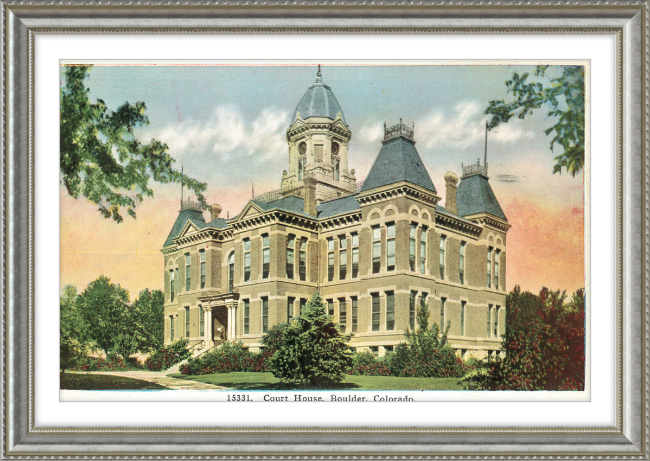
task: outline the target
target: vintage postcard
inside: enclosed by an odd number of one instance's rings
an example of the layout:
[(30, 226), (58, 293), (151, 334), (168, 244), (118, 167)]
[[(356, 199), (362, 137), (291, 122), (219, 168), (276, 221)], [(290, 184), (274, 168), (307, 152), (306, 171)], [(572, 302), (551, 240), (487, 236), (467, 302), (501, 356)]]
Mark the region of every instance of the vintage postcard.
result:
[(101, 400), (101, 390), (128, 390), (131, 400), (178, 396), (228, 401), (400, 401), (441, 399), (445, 395), (497, 395), (493, 391), (517, 391), (512, 400), (546, 390), (563, 399), (588, 399), (589, 382), (585, 369), (589, 355), (585, 220), (589, 202), (588, 112), (589, 62), (463, 62), (100, 62), (61, 62), (60, 75), (60, 399), (65, 400)]

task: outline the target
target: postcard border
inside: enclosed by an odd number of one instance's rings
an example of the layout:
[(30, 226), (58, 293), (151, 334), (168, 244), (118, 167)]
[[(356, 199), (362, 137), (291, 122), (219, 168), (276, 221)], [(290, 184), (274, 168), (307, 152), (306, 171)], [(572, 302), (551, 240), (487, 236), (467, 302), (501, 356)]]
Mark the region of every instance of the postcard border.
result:
[[(514, 457), (561, 458), (649, 458), (648, 383), (645, 376), (648, 369), (650, 327), (648, 317), (650, 225), (650, 185), (647, 181), (650, 165), (648, 120), (649, 110), (649, 10), (647, 2), (459, 2), (455, 1), (417, 2), (160, 2), (104, 2), (100, 7), (89, 2), (26, 2), (3, 2), (2, 17), (3, 39), (3, 103), (4, 215), (5, 242), (3, 340), (3, 455), (8, 458), (68, 458), (85, 454), (110, 459), (157, 458), (259, 458), (272, 456), (280, 459), (343, 456), (348, 457), (390, 459), (407, 456), (458, 459), (468, 456), (481, 459)], [(34, 293), (34, 37), (43, 33), (307, 33), (335, 33), (565, 33), (616, 34), (617, 49), (617, 199), (617, 345), (616, 426), (611, 428), (545, 429), (265, 429), (82, 429), (48, 430), (34, 427), (33, 347)], [(320, 28), (298, 27), (299, 21), (329, 17)], [(540, 27), (524, 26), (521, 18), (534, 18)], [(269, 27), (264, 14), (273, 13), (277, 25)], [(391, 26), (379, 26), (376, 19), (391, 19)], [(346, 26), (348, 17), (355, 17), (355, 27)], [(502, 18), (513, 21), (509, 27), (500, 26)], [(126, 17), (130, 20), (130, 28), (120, 27)], [(214, 444), (216, 433), (223, 441)], [(464, 442), (449, 442), (456, 437)], [(443, 441), (448, 447), (440, 452)]]

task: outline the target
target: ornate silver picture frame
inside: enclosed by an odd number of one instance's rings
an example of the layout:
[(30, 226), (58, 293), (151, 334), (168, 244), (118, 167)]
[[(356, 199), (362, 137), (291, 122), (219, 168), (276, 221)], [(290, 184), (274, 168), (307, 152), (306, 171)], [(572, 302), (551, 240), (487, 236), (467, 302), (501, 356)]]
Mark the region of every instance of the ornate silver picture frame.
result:
[[(648, 117), (650, 109), (650, 3), (641, 1), (594, 2), (471, 2), (446, 1), (392, 2), (388, 1), (256, 2), (233, 1), (201, 2), (74, 2), (4, 1), (3, 6), (3, 117), (5, 262), (4, 267), (3, 457), (10, 458), (220, 458), (331, 458), (338, 457), (392, 459), (408, 457), (461, 459), (466, 458), (649, 458), (650, 444), (648, 361), (649, 332), (648, 311), (650, 223), (648, 213), (650, 159)], [(616, 328), (615, 424), (610, 427), (563, 427), (560, 415), (555, 428), (471, 427), (459, 428), (375, 428), (257, 427), (253, 421), (247, 428), (47, 428), (36, 425), (35, 409), (39, 402), (35, 395), (35, 297), (39, 286), (35, 274), (35, 229), (42, 224), (35, 219), (35, 96), (35, 39), (40, 34), (84, 34), (364, 34), (589, 34), (616, 38), (616, 243)]]

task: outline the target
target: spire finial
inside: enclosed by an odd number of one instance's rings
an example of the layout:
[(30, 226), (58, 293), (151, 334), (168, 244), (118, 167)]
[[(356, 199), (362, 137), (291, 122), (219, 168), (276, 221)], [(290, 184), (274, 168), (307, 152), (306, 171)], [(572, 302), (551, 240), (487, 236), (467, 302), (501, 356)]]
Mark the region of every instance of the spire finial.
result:
[(321, 65), (320, 64), (318, 65), (317, 76), (316, 83), (322, 83)]

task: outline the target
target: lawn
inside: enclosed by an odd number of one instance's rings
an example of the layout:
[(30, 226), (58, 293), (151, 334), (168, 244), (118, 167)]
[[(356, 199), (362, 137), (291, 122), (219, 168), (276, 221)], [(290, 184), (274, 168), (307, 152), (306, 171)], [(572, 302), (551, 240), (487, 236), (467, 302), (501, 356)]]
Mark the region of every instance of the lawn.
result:
[[(359, 376), (347, 375), (341, 383), (333, 389), (351, 390), (461, 390), (459, 383), (460, 378), (422, 378)], [(174, 377), (212, 384), (240, 390), (276, 390), (309, 389), (309, 386), (300, 386), (282, 383), (270, 373), (244, 372), (233, 372), (191, 376), (179, 374), (170, 375)]]
[(131, 390), (154, 389), (167, 389), (166, 387), (150, 382), (136, 379), (117, 376), (94, 374), (70, 373), (60, 374), (60, 390)]

